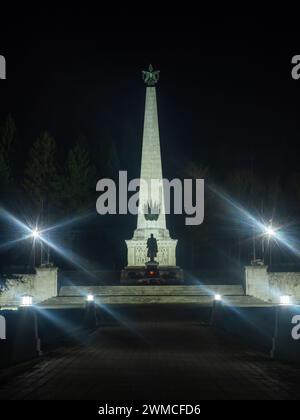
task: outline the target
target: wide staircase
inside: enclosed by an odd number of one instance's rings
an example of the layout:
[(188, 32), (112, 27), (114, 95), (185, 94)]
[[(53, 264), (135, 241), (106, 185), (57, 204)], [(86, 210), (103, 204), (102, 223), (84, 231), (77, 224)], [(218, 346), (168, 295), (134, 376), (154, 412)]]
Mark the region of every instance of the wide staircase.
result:
[(242, 285), (200, 285), (182, 285), (166, 286), (162, 285), (156, 286), (89, 286), (64, 286), (60, 288), (58, 296), (47, 300), (41, 303), (40, 306), (51, 308), (84, 307), (87, 295), (93, 295), (96, 303), (100, 305), (154, 304), (196, 304), (210, 306), (212, 303), (216, 294), (221, 295), (225, 304), (242, 307), (255, 306), (266, 306), (266, 303), (250, 296), (246, 296)]

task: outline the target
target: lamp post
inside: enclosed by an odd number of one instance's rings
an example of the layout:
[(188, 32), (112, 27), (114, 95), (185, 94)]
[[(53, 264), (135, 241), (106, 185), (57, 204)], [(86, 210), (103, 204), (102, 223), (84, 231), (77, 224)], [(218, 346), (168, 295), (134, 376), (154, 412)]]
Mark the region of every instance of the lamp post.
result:
[(34, 258), (33, 256), (34, 261), (33, 262), (35, 268), (36, 260), (36, 248), (35, 246), (37, 241), (39, 242), (40, 246), (40, 254), (41, 264), (42, 266), (43, 258), (43, 252), (42, 237), (42, 233), (37, 227), (32, 230), (31, 236), (33, 239), (33, 243), (34, 247), (33, 252)]
[(220, 318), (220, 313), (222, 309), (223, 303), (223, 298), (221, 294), (217, 293), (216, 293), (213, 298), (211, 314), (210, 323), (211, 326), (216, 325), (218, 321)]
[(287, 350), (288, 343), (286, 340), (286, 335), (288, 330), (289, 332), (288, 324), (290, 324), (289, 315), (290, 311), (293, 306), (293, 298), (288, 295), (281, 295), (279, 298), (279, 303), (275, 309), (275, 324), (271, 352), (271, 358), (274, 359), (280, 357), (285, 354)]
[(16, 353), (21, 360), (25, 358), (31, 358), (42, 355), (41, 345), (41, 341), (39, 336), (38, 323), (37, 312), (33, 304), (33, 297), (29, 295), (23, 295), (20, 299), (20, 320), (22, 327), (18, 329), (18, 333), (16, 334), (15, 345)]
[(267, 238), (267, 242), (269, 254), (269, 265), (273, 264), (272, 263), (272, 240), (275, 236), (276, 234), (276, 230), (274, 229), (272, 219), (270, 219), (269, 224), (264, 227), (264, 231), (262, 237), (262, 259), (264, 264), (265, 264), (265, 257), (266, 249), (265, 242)]
[(94, 295), (90, 294), (86, 295), (85, 307), (84, 324), (85, 328), (89, 329), (93, 329), (97, 326), (97, 322), (96, 307)]
[(252, 231), (252, 236), (253, 252), (253, 261), (256, 261), (256, 240), (255, 227), (253, 224)]
[(33, 239), (33, 266), (35, 269), (36, 263), (36, 242), (39, 237), (39, 230), (36, 228), (32, 230), (31, 236)]

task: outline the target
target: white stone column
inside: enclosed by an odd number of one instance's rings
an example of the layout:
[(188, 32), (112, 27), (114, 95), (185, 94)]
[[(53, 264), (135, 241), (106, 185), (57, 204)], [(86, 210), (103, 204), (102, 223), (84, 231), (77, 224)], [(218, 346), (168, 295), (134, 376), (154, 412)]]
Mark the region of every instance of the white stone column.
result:
[[(156, 93), (156, 88), (152, 86), (146, 88), (146, 95), (143, 140), (140, 178), (147, 183), (148, 187), (147, 189), (146, 184), (142, 183), (139, 195), (139, 209), (137, 229), (166, 229), (166, 224), (164, 204), (164, 193), (162, 183), (162, 167), (160, 143), (157, 106)], [(155, 204), (156, 202), (159, 206), (160, 210), (159, 216), (157, 221), (147, 221), (144, 214), (145, 207), (150, 203)], [(154, 188), (150, 189), (151, 183), (155, 180), (161, 181), (161, 185), (154, 185)]]
[[(164, 199), (162, 162), (160, 144), (159, 126), (155, 83), (157, 80), (154, 75), (153, 69), (150, 65), (149, 72), (145, 72), (152, 82), (146, 89), (146, 93), (144, 121), (142, 151), (140, 176), (141, 180), (141, 185), (139, 195), (139, 210), (137, 222), (137, 228), (134, 232), (133, 238), (126, 241), (128, 252), (128, 267), (143, 267), (147, 259), (147, 240), (152, 233), (157, 240), (158, 246), (158, 254), (156, 259), (161, 266), (167, 266), (172, 267), (176, 266), (176, 250), (177, 240), (171, 239), (166, 225), (165, 204)], [(150, 210), (159, 210), (157, 219), (151, 220), (145, 214), (151, 205), (155, 208)]]

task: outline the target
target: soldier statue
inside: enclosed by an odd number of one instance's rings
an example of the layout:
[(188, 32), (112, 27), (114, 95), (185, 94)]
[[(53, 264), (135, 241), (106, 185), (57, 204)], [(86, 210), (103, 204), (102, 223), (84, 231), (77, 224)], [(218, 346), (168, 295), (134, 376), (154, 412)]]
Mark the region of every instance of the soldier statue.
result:
[(155, 259), (157, 255), (158, 251), (157, 241), (155, 237), (151, 234), (147, 241), (147, 248), (148, 250), (147, 255), (150, 259), (150, 262), (155, 262)]

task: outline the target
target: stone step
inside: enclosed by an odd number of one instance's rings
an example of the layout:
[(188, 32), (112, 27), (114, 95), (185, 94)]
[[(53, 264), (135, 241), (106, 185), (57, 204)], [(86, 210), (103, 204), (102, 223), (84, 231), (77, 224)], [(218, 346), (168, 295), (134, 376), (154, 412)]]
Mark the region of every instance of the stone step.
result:
[(133, 297), (139, 297), (143, 296), (151, 298), (153, 296), (164, 296), (177, 298), (181, 298), (185, 296), (206, 296), (210, 297), (220, 293), (223, 296), (243, 296), (245, 295), (243, 287), (240, 285), (176, 285), (173, 286), (169, 285), (148, 286), (150, 285), (142, 286), (124, 286), (65, 286), (60, 288), (59, 296), (63, 297), (74, 296), (85, 296), (89, 294), (96, 296), (112, 296), (116, 297), (120, 296)]
[[(97, 305), (107, 305), (156, 304), (193, 304), (211, 306), (213, 302), (213, 296), (189, 295), (176, 296), (174, 295), (115, 295), (104, 295), (102, 296), (96, 296), (95, 301)], [(83, 308), (85, 305), (85, 297), (81, 296), (59, 296), (45, 301), (40, 304), (41, 307), (50, 308)], [(236, 307), (260, 307), (269, 306), (269, 304), (258, 299), (248, 296), (225, 296), (223, 299), (225, 305), (228, 305)]]

